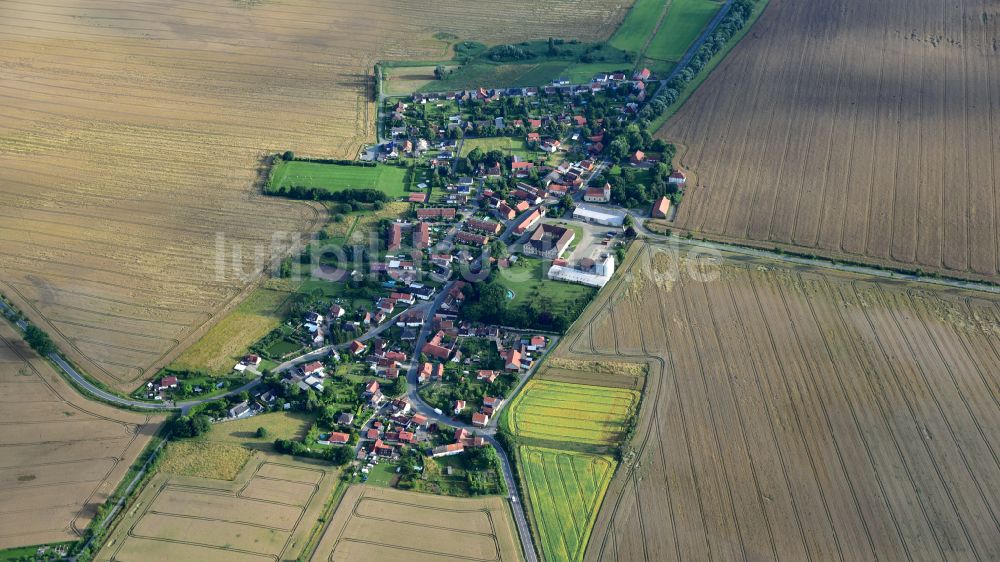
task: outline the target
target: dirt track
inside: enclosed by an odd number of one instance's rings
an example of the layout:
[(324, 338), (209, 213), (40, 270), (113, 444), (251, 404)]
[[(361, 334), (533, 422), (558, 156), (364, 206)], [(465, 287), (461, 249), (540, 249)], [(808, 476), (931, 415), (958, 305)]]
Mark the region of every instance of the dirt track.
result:
[(706, 282), (666, 274), (683, 260), (644, 246), (629, 271), (591, 307), (558, 353), (579, 358), (598, 356), (649, 362), (652, 367), (644, 398), (637, 444), (640, 451), (634, 470), (620, 469), (603, 505), (587, 555), (587, 560), (822, 560), (989, 559), (1000, 555), (1000, 496), (995, 485), (1000, 477), (1000, 395), (996, 392), (1000, 361), (1000, 309), (997, 298), (957, 291), (937, 291), (922, 285), (880, 282), (808, 268), (788, 269), (762, 259), (728, 256), (718, 279)]
[(745, 240), (865, 261), (981, 279), (1000, 280), (1000, 194), (999, 140), (1000, 8), (995, 3), (967, 0), (945, 4), (931, 0), (874, 2), (847, 0), (818, 3), (799, 0), (773, 0), (754, 28), (658, 135), (685, 146), (679, 162), (696, 173), (698, 186), (690, 188), (677, 218), (677, 227), (724, 240)]

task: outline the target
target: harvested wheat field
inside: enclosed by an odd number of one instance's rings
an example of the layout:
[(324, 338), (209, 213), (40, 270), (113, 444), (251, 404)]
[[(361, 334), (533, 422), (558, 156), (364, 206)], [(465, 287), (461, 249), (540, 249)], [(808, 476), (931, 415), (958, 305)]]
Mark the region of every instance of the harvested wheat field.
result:
[(509, 506), (504, 498), (495, 496), (472, 498), (445, 497), (363, 485), (352, 485), (346, 492), (324, 532), (312, 561), (394, 560), (403, 559), (418, 562), (431, 562), (440, 560), (497, 561), (522, 561), (521, 551)]
[(83, 399), (56, 374), (49, 365), (34, 353), (6, 322), (0, 322), (0, 550), (12, 547), (74, 540), (82, 534), (100, 506), (114, 490), (159, 427), (162, 419), (122, 411)]
[[(449, 44), (432, 38), (437, 31), (490, 43), (547, 37), (555, 24), (587, 41), (607, 37), (628, 9), (610, 0), (545, 0), (528, 4), (506, 1), (470, 7), (454, 0), (417, 7), (402, 2), (318, 1), (260, 2), (13, 0), (0, 4), (0, 228), (0, 286), (90, 374), (120, 389), (132, 389), (145, 374), (168, 362), (246, 292), (270, 256), (291, 246), (288, 234), (317, 229), (324, 213), (313, 206), (257, 196), (261, 158), (268, 152), (287, 149), (314, 156), (354, 157), (363, 142), (374, 140), (373, 63), (382, 58), (437, 58), (446, 53)], [(497, 26), (496, 21), (518, 21), (516, 26)]]
[(1000, 6), (996, 2), (915, 0), (809, 2), (801, 0), (771, 0), (759, 22), (657, 135), (679, 143), (679, 164), (695, 173), (697, 186), (690, 187), (677, 217), (676, 227), (721, 240), (745, 240), (769, 247), (776, 245), (853, 260), (979, 279), (1000, 280), (1000, 38)]
[(133, 504), (119, 519), (96, 560), (136, 561), (147, 560), (192, 560), (217, 561), (294, 560), (301, 553), (326, 503), (337, 485), (336, 467), (301, 462), (285, 456), (256, 452), (232, 481), (177, 475), (164, 468), (149, 482)]
[[(722, 266), (705, 269), (689, 268), (688, 258), (663, 246), (636, 243), (616, 280), (576, 323), (555, 355), (582, 360), (598, 359), (647, 361), (651, 365), (634, 442), (637, 460), (619, 468), (602, 507), (585, 559), (594, 561), (727, 560), (971, 560), (1000, 558), (1000, 466), (996, 452), (1000, 451), (1000, 296), (934, 288), (928, 285), (868, 280), (831, 270), (785, 267), (779, 263), (738, 255), (723, 255)], [(609, 327), (614, 337), (598, 338)]]

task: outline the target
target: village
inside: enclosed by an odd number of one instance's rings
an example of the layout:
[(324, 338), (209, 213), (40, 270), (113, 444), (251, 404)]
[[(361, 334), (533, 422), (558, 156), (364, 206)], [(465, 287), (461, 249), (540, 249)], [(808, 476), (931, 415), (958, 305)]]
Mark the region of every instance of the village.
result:
[[(353, 462), (356, 479), (392, 482), (398, 486), (420, 486), (425, 466), (434, 474), (474, 479), (461, 453), (483, 447), (496, 431), (497, 418), (565, 328), (615, 272), (628, 240), (635, 236), (630, 212), (615, 195), (623, 181), (660, 181), (669, 187), (648, 206), (648, 217), (670, 218), (687, 179), (684, 172), (670, 167), (672, 148), (629, 129), (641, 104), (660, 85), (645, 68), (628, 77), (623, 73), (600, 74), (588, 85), (555, 84), (542, 88), (485, 89), (413, 95), (386, 101), (383, 124), (389, 138), (361, 154), (377, 166), (404, 165), (421, 175), (403, 197), (409, 211), (381, 225), (376, 245), (352, 253), (365, 256), (346, 267), (321, 257), (310, 262), (335, 290), (298, 301), (286, 321), (232, 368), (234, 375), (260, 376), (262, 383), (203, 409), (213, 420), (240, 419), (277, 409), (315, 413), (315, 423), (302, 442), (276, 443), (278, 449), (291, 454)], [(147, 397), (168, 401), (185, 382), (170, 374), (147, 384)], [(633, 141), (613, 156), (603, 142), (610, 136)], [(500, 489), (499, 466), (488, 464), (490, 487)], [(490, 302), (482, 286), (495, 286), (501, 297)]]

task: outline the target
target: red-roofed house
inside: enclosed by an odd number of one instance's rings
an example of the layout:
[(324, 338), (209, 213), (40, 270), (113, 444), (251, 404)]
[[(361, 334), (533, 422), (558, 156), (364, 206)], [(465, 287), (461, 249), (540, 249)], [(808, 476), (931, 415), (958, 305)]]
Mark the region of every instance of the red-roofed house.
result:
[(489, 416), (486, 414), (476, 412), (472, 416), (472, 425), (478, 427), (486, 427), (489, 421)]
[(577, 126), (582, 127), (586, 125), (587, 123), (587, 119), (583, 116), (577, 115), (572, 118)]
[(540, 134), (536, 132), (532, 132), (527, 134), (527, 142), (532, 143), (530, 142), (538, 143), (541, 141)]
[(501, 202), (497, 208), (497, 212), (500, 217), (505, 220), (510, 220), (516, 217), (516, 212), (505, 202)]
[(428, 423), (428, 419), (425, 415), (421, 414), (415, 414), (411, 419), (412, 423), (419, 427), (423, 427)]
[(402, 225), (399, 223), (393, 223), (390, 228), (389, 235), (387, 243), (388, 251), (393, 252), (397, 250), (401, 247), (402, 237)]
[[(346, 433), (340, 432), (331, 432), (326, 440), (326, 444), (344, 444), (348, 443), (350, 439), (350, 435)], [(320, 444), (325, 440), (319, 440)]]
[(651, 71), (647, 68), (643, 68), (643, 69), (636, 72), (633, 77), (634, 80), (640, 80), (644, 81), (649, 79), (651, 75)]
[(521, 354), (519, 350), (511, 349), (504, 355), (505, 365), (505, 369), (512, 371), (516, 371), (521, 369)]
[(477, 380), (484, 381), (490, 383), (494, 382), (499, 375), (499, 371), (489, 370), (477, 370)]
[(413, 234), (413, 244), (415, 248), (422, 249), (429, 247), (430, 243), (429, 234), (429, 225), (424, 222), (420, 222), (415, 226)]
[(460, 443), (452, 443), (454, 444), (443, 445), (433, 448), (431, 456), (435, 458), (440, 457), (453, 455), (462, 453), (464, 450), (464, 446)]
[(541, 128), (543, 122), (539, 119), (530, 119), (529, 118), (528, 123), (529, 128), (533, 129), (537, 129)]
[(480, 246), (486, 245), (489, 241), (488, 237), (469, 232), (461, 231), (455, 235), (455, 240), (460, 243), (469, 245)]
[(496, 397), (485, 396), (483, 399), (483, 405), (482, 412), (488, 415), (493, 415), (494, 411), (503, 403), (503, 399)]
[(363, 343), (356, 340), (351, 342), (348, 348), (351, 354), (355, 355), (359, 355), (365, 351), (366, 347)]
[(456, 400), (454, 406), (454, 414), (458, 416), (461, 412), (466, 406), (466, 402), (463, 400)]
[(366, 438), (369, 439), (374, 440), (379, 438), (379, 430), (374, 428), (371, 428), (367, 430), (366, 434)]
[(634, 154), (630, 158), (630, 162), (633, 164), (639, 164), (645, 160), (645, 156), (644, 152), (640, 150), (636, 150)]
[(683, 171), (679, 170), (675, 170), (669, 177), (668, 182), (674, 184), (682, 184), (686, 183), (686, 175)]
[(415, 433), (408, 431), (400, 431), (398, 437), (399, 441), (412, 444), (415, 440)]
[(526, 201), (520, 201), (514, 206), (515, 211), (519, 213), (527, 211), (531, 205)]
[(303, 373), (307, 376), (315, 374), (320, 373), (325, 369), (322, 363), (318, 361), (314, 361), (307, 364), (303, 367)]
[(422, 383), (429, 382), (433, 369), (433, 364), (429, 362), (422, 363), (420, 371), (418, 373), (418, 382)]
[(659, 198), (654, 204), (652, 208), (651, 215), (654, 218), (666, 219), (670, 210), (671, 202), (666, 196)]
[(408, 200), (412, 203), (425, 203), (427, 199), (427, 194), (424, 192), (414, 192), (410, 194)]
[(178, 385), (178, 378), (175, 376), (166, 376), (161, 379), (160, 384), (160, 388), (176, 388)]
[(585, 201), (597, 203), (606, 203), (610, 201), (611, 197), (611, 187), (609, 183), (607, 183), (602, 187), (594, 187), (588, 188), (583, 197)]
[(546, 343), (546, 337), (539, 335), (535, 335), (530, 340), (530, 345), (537, 348), (541, 348), (545, 347)]
[(541, 215), (538, 209), (535, 209), (534, 211), (523, 219), (514, 230), (515, 234), (520, 235), (524, 234), (526, 232), (540, 220)]
[(469, 230), (483, 234), (496, 235), (502, 230), (502, 226), (494, 221), (471, 218), (466, 221), (466, 226)]

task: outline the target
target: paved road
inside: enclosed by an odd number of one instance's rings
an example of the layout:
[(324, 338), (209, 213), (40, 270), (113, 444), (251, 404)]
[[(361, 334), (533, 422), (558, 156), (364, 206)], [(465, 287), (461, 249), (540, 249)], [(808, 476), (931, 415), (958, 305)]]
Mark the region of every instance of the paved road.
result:
[(727, 0), (725, 4), (721, 7), (705, 29), (695, 42), (691, 44), (679, 62), (674, 67), (671, 72), (665, 79), (661, 80), (661, 87), (658, 91), (662, 91), (664, 86), (685, 68), (690, 61), (707, 39), (716, 29), (723, 19), (728, 13), (734, 1), (735, 0)]
[[(145, 475), (148, 470), (150, 465), (157, 457), (162, 449), (170, 439), (170, 433), (162, 439), (134, 477), (130, 482), (109, 513), (98, 523), (97, 527), (101, 528), (109, 522), (113, 520), (135, 488)], [(85, 549), (91, 545), (93, 541), (93, 536), (91, 536), (82, 548)], [(76, 557), (69, 558), (70, 562), (76, 562)]]

